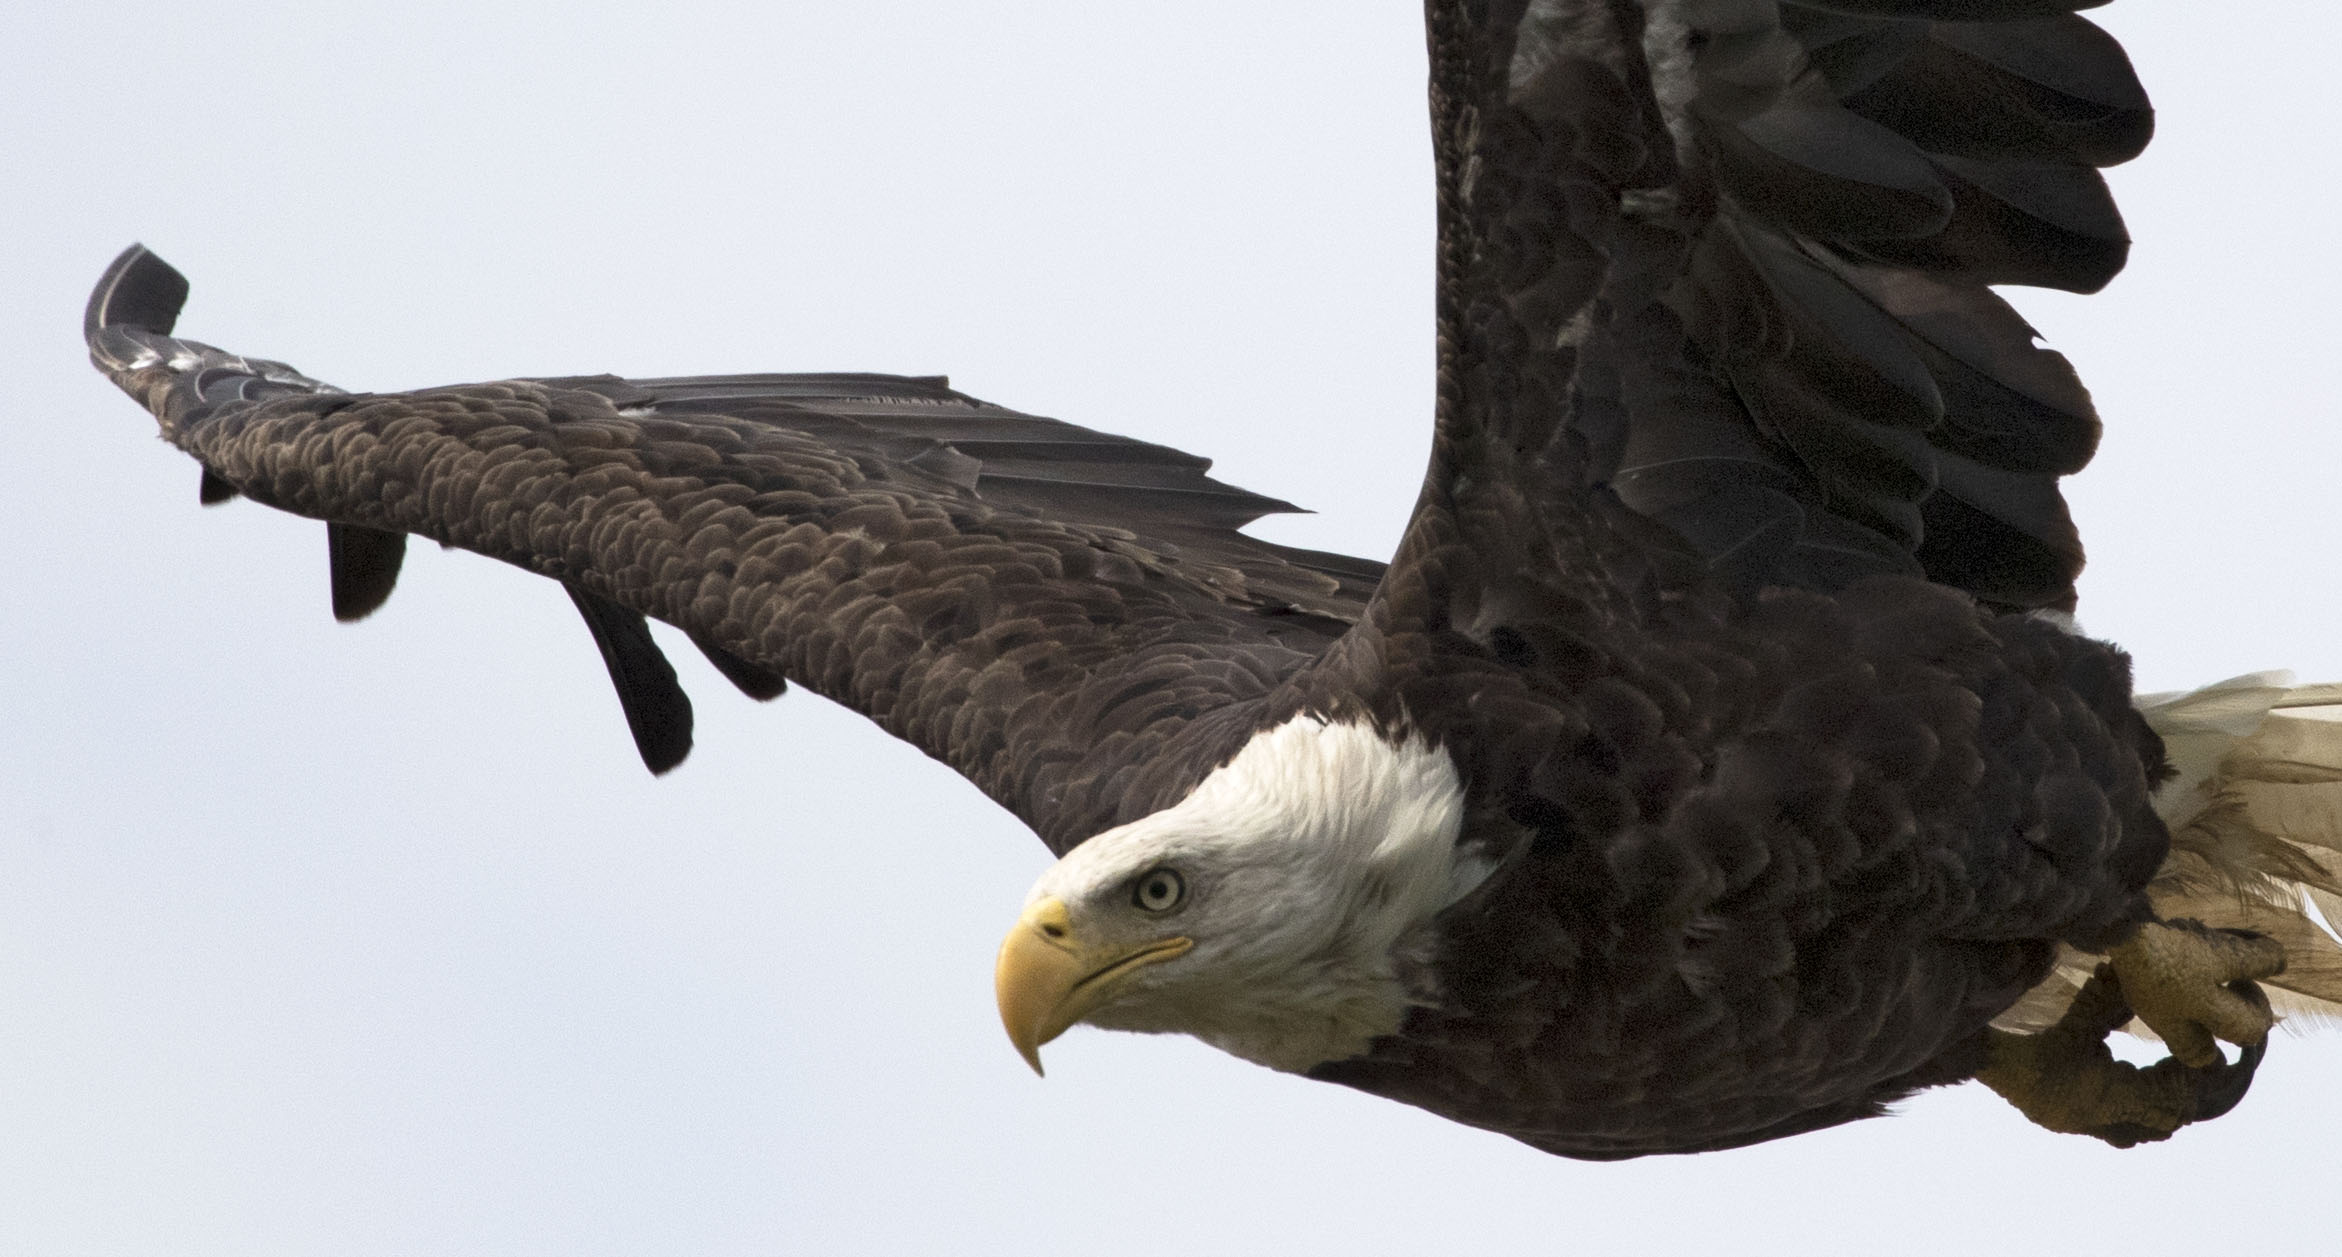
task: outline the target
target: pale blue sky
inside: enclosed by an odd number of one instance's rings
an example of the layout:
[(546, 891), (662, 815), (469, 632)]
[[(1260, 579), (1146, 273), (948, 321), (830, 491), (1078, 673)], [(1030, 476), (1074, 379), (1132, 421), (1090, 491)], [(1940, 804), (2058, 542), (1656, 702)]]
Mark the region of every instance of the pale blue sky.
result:
[[(846, 369), (945, 372), (978, 396), (1215, 455), (1228, 479), (1323, 511), (1272, 530), (1307, 546), (1384, 554), (1413, 495), (1429, 415), (1429, 215), (1419, 12), (1404, 0), (1199, 0), (1166, 7), (1024, 0), (557, 7), (519, 3), (157, 6), (131, 2), (0, 13), (8, 243), (0, 248), (0, 352), (15, 381), (0, 517), (0, 1017), (0, 1254), (159, 1253), (1354, 1252), (1948, 1252), (2330, 1245), (2331, 1135), (2342, 1126), (2342, 1036), (2279, 1040), (2245, 1108), (2168, 1146), (2123, 1153), (2037, 1131), (1976, 1087), (1924, 1097), (1906, 1115), (1736, 1153), (1601, 1166), (1562, 1161), (1380, 1101), (1256, 1070), (1192, 1043), (1075, 1032), (1033, 1080), (1001, 1036), (990, 1002), (991, 951), (1046, 856), (1027, 833), (943, 769), (806, 694), (755, 708), (680, 650), (700, 714), (699, 750), (666, 781), (641, 773), (589, 642), (556, 587), (487, 562), (419, 546), (389, 607), (356, 629), (328, 618), (321, 528), (244, 503), (199, 511), (195, 468), (83, 362), (76, 330), (87, 287), (119, 247), (144, 239), (193, 279), (183, 332), (363, 390), (532, 373)], [(2096, 14), (2125, 39), (2161, 109), (2161, 139), (2116, 181), (2139, 244), (2131, 272), (2100, 298), (2025, 302), (2095, 389), (2110, 429), (2100, 463), (2070, 489), (2093, 554), (2082, 619), (2135, 651), (2147, 687), (2175, 688), (2265, 666), (2342, 679), (2333, 368), (2337, 104), (2328, 84), (2342, 13), (2298, 0), (2235, 19), (2131, 0)]]

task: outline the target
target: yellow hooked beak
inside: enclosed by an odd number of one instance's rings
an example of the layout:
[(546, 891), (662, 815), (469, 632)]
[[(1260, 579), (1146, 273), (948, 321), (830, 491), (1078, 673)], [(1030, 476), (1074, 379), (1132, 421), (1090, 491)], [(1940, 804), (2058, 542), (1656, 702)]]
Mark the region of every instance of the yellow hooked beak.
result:
[(1052, 896), (1031, 903), (1003, 942), (996, 964), (996, 997), (1003, 1024), (1012, 1043), (1037, 1075), (1043, 1072), (1038, 1049), (1107, 1001), (1138, 969), (1185, 954), (1194, 944), (1188, 937), (1173, 937), (1136, 944), (1092, 945), (1076, 936), (1065, 904)]

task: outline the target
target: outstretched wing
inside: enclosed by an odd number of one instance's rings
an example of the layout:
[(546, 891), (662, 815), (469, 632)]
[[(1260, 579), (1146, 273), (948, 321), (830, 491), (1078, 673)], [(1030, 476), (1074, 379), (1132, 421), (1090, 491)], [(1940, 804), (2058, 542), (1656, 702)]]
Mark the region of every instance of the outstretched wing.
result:
[[(2120, 270), (2128, 241), (2097, 168), (2133, 157), (2150, 137), (2152, 114), (2118, 44), (2072, 11), (2091, 0), (1431, 0), (1435, 137), (1440, 167), (1442, 426), (1425, 503), (1452, 516), (1465, 550), (1525, 531), (1519, 515), (1593, 485), (1592, 519), (1545, 520), (1545, 529), (1614, 535), (1656, 520), (1667, 533), (1608, 549), (1597, 535), (1579, 565), (1614, 570), (1629, 551), (1748, 590), (1774, 583), (1829, 590), (1876, 572), (1920, 573), (2005, 608), (2070, 607), (2083, 552), (2056, 484), (2094, 452), (2098, 421), (2075, 375), (1987, 285), (2012, 282), (2091, 292)], [(1509, 506), (1478, 489), (1493, 483), (1520, 494)]]
[(1254, 541), (1236, 529), (1286, 504), (1216, 482), (1196, 456), (987, 405), (931, 379), (862, 375), (772, 375), (632, 381), (609, 377), (509, 381), (393, 394), (347, 394), (290, 369), (170, 336), (187, 282), (152, 254), (133, 246), (106, 272), (84, 318), (93, 362), (157, 416), (163, 435), (201, 463), (203, 501), (241, 496), (326, 521), (336, 616), (358, 619), (390, 595), (408, 533), (498, 558), (564, 583), (600, 646), (647, 764), (669, 768), (689, 747), (690, 710), (643, 617), (674, 623), (743, 691), (767, 699), (793, 681), (851, 707), (964, 774), (1060, 849), (1184, 790), (1192, 760), (1214, 755), (1207, 715), (1253, 698), (1313, 657), (1357, 616), (1381, 566)]

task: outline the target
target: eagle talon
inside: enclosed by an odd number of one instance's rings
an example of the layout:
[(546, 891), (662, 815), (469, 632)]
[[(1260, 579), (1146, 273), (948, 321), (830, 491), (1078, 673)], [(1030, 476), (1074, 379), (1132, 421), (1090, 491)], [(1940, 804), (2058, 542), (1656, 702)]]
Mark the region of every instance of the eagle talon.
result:
[(2202, 1069), (2213, 1068), (2223, 1059), (2215, 1039), (2249, 1047), (2263, 1043), (2274, 1019), (2269, 1006), (2251, 980), (2277, 975), (2285, 968), (2285, 949), (2273, 939), (2246, 931), (2209, 929), (2195, 920), (2144, 923), (2132, 937), (2109, 951), (2107, 959), (2120, 980), (2126, 1001), (2180, 1062)]
[[(2208, 1068), (2187, 1067), (2196, 1079), (2197, 1113), (2192, 1120), (2201, 1121), (2223, 1116), (2238, 1104), (2248, 1091), (2255, 1072), (2266, 1051), (2266, 1037), (2261, 1042), (2240, 1047), (2236, 1061)], [(2247, 982), (2235, 985), (2266, 1009), (2266, 997), (2255, 984)]]
[(2245, 1097), (2265, 1050), (2265, 1029), (2270, 1015), (2268, 1000), (2255, 983), (2240, 979), (2225, 983), (2223, 993), (2262, 1018), (2263, 1036), (2241, 1046), (2236, 1062), (2225, 1062), (2215, 1048), (2211, 1065), (2194, 1065), (2173, 1056), (2143, 1069), (2114, 1059), (2104, 1040), (2134, 1015), (2116, 964), (2100, 965), (2060, 1022), (2035, 1035), (1988, 1030), (1988, 1064), (1975, 1075), (2038, 1125), (2058, 1132), (2090, 1135), (2119, 1148), (2167, 1139), (2182, 1126), (2223, 1116)]

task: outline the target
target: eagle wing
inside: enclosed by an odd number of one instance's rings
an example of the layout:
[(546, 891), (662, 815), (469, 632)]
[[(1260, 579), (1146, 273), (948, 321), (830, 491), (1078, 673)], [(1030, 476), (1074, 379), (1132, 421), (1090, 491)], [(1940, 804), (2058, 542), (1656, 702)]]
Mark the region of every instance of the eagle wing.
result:
[(363, 617), (391, 593), (408, 533), (481, 553), (563, 582), (600, 646), (646, 764), (670, 768), (690, 746), (690, 710), (643, 617), (675, 624), (745, 693), (769, 699), (793, 681), (854, 709), (968, 777), (1059, 849), (1184, 790), (1183, 757), (1164, 745), (1193, 721), (1258, 696), (1348, 627), (1379, 577), (1381, 565), (1258, 542), (1236, 531), (1257, 516), (1294, 507), (1211, 480), (1204, 458), (978, 402), (936, 380), (874, 375), (765, 375), (632, 381), (609, 376), (508, 381), (386, 394), (344, 393), (288, 368), (170, 336), (188, 285), (167, 263), (136, 246), (117, 259), (91, 298), (84, 329), (94, 363), (155, 415), (165, 438), (199, 460), (205, 502), (240, 496), (327, 522), (334, 609), (341, 619)]
[[(2098, 169), (2138, 154), (2153, 129), (2150, 107), (2116, 41), (2073, 12), (2088, 0), (1430, 0), (1440, 217), (1440, 429), (1425, 504), (1454, 518), (1417, 541), (1422, 555), (1446, 542), (1485, 554), (1553, 529), (1639, 534), (1638, 542), (1579, 554), (1521, 555), (1511, 569), (1548, 573), (1555, 558), (1632, 584), (1621, 564), (1658, 564), (1660, 580), (1832, 590), (1879, 572), (1924, 575), (2005, 609), (2070, 608), (2083, 551), (2056, 483), (2090, 459), (2100, 429), (2088, 396), (2068, 365), (1988, 285), (2014, 283), (2092, 292), (2121, 269), (2128, 239)], [(1605, 521), (1524, 521), (1589, 488)], [(1519, 500), (1455, 499), (1458, 486), (1510, 485)]]

